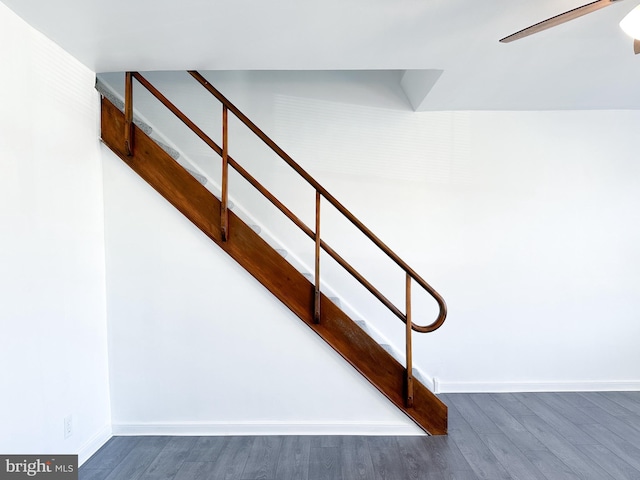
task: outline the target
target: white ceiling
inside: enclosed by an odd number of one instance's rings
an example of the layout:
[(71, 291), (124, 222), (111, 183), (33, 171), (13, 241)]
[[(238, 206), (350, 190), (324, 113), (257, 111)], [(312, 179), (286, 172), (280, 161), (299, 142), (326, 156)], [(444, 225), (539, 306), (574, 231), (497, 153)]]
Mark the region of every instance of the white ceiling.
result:
[(618, 23), (640, 0), (626, 0), (566, 24), (509, 44), (499, 44), (500, 38), (546, 18), (590, 1), (580, 0), (303, 0), (1, 0), (19, 15), (96, 72), (135, 70), (414, 70), (444, 70), (422, 106), (429, 110), (640, 109), (640, 56), (633, 55), (631, 40), (620, 30)]

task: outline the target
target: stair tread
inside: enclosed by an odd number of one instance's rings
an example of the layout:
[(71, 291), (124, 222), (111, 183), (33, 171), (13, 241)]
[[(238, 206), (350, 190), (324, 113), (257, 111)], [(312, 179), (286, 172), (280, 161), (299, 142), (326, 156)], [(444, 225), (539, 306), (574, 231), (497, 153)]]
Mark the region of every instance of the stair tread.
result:
[(155, 142), (157, 144), (168, 154), (175, 160), (179, 159), (181, 155), (179, 151), (163, 142), (157, 139), (153, 139)]
[(206, 177), (194, 171), (187, 168), (185, 168), (186, 171), (203, 185), (206, 185), (208, 181)]
[[(97, 91), (111, 102), (115, 106), (122, 112), (124, 112), (124, 102), (108, 87), (102, 82), (98, 79), (96, 79), (95, 87)], [(147, 135), (151, 135), (152, 131), (153, 131), (152, 127), (138, 117), (134, 114), (133, 122), (137, 126)]]
[(321, 294), (321, 319), (317, 325), (313, 320), (313, 289), (307, 276), (299, 272), (232, 211), (229, 216), (229, 228), (232, 233), (227, 242), (222, 242), (220, 224), (210, 220), (219, 217), (220, 204), (216, 197), (204, 187), (150, 138), (140, 130), (136, 130), (134, 155), (129, 158), (124, 151), (124, 119), (122, 113), (106, 99), (102, 103), (102, 139), (115, 153), (220, 247), (224, 250), (270, 291), (366, 378), (386, 397), (427, 432), (435, 434), (445, 434), (447, 429), (447, 407), (418, 380), (414, 386), (414, 407), (406, 408), (404, 401), (404, 367), (379, 345), (327, 296)]

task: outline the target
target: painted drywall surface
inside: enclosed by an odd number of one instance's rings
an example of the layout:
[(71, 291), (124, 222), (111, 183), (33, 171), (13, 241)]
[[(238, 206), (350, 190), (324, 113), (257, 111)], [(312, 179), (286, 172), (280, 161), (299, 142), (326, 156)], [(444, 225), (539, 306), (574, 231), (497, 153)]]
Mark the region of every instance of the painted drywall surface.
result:
[(111, 390), (114, 433), (236, 434), (241, 433), (360, 433), (419, 434), (419, 430), (293, 314), (105, 147), (104, 151), (105, 213)]
[[(108, 389), (102, 188), (97, 121), (97, 97), (92, 87), (94, 74), (18, 18), (0, 3), (0, 61), (4, 73), (0, 78), (0, 261), (0, 324), (2, 328), (0, 355), (2, 394), (0, 398), (0, 450), (4, 453), (79, 453), (84, 456), (109, 435), (110, 414)], [(72, 415), (72, 437), (64, 438), (64, 418)]]
[[(476, 113), (442, 116), (422, 132), (435, 147), (412, 152), (415, 156), (378, 166), (373, 162), (361, 168), (371, 179), (322, 172), (324, 165), (318, 161), (317, 173), (335, 185), (336, 193), (447, 298), (450, 309), (448, 324), (438, 333), (416, 337), (416, 364), (440, 380), (441, 389), (456, 390), (487, 383), (487, 388), (530, 389), (532, 384), (547, 384), (555, 388), (607, 388), (607, 383), (628, 382), (640, 387), (640, 354), (634, 344), (640, 330), (637, 320), (638, 300), (637, 212), (639, 171), (635, 157), (633, 140), (640, 118), (636, 112)], [(379, 152), (365, 147), (359, 158), (395, 159), (401, 142), (377, 141), (373, 136), (359, 141), (357, 145), (388, 145)], [(336, 118), (325, 131), (326, 140), (347, 128), (347, 122)], [(382, 284), (401, 303), (402, 285), (400, 278), (394, 286)], [(314, 143), (314, 152), (329, 159), (330, 151), (318, 151), (323, 140)], [(401, 331), (386, 332), (401, 342)], [(441, 121), (450, 131), (437, 127)], [(342, 165), (334, 156), (331, 164)], [(353, 122), (365, 121), (363, 114)], [(384, 283), (384, 273), (377, 276)]]
[[(372, 75), (354, 84), (351, 73), (334, 73), (330, 81), (316, 82), (310, 72), (211, 72), (206, 75), (251, 118), (447, 298), (450, 310), (448, 322), (439, 332), (415, 337), (415, 362), (446, 391), (640, 388), (640, 352), (636, 347), (640, 326), (637, 320), (639, 275), (638, 240), (639, 168), (635, 156), (634, 135), (640, 125), (640, 114), (634, 111), (564, 112), (461, 112), (413, 113), (397, 86), (397, 78)], [(353, 230), (325, 208), (323, 230), (330, 244), (363, 271), (398, 305), (403, 305), (403, 275), (365, 245)], [(231, 136), (230, 153), (271, 185), (306, 222), (313, 224), (313, 192), (295, 182), (260, 145)], [(402, 325), (368, 301), (366, 292), (334, 273), (329, 261), (322, 267), (330, 284), (344, 292), (344, 297), (402, 351)], [(198, 95), (195, 102), (179, 95), (186, 110), (203, 119), (214, 135), (218, 128), (214, 106)], [(308, 260), (313, 245), (294, 242), (289, 250)], [(433, 319), (428, 303), (417, 302), (416, 321)], [(182, 150), (196, 157), (202, 153), (178, 135), (176, 142)], [(287, 231), (274, 213), (269, 229), (287, 239)], [(171, 83), (161, 74), (153, 74), (158, 82)]]
[[(640, 388), (640, 353), (634, 344), (638, 334), (638, 229), (639, 173), (633, 138), (640, 122), (638, 112), (486, 112), (428, 115), (408, 123), (420, 126), (417, 134), (402, 125), (402, 119), (376, 113), (374, 109), (351, 109), (351, 118), (339, 114), (326, 119), (312, 145), (316, 163), (309, 165), (349, 207), (445, 296), (451, 308), (447, 325), (432, 335), (415, 336), (416, 364), (438, 379), (441, 390), (562, 389)], [(347, 171), (347, 158), (337, 154), (342, 148), (323, 148), (324, 141), (347, 138), (351, 133), (359, 140), (350, 156), (363, 159), (359, 173)], [(392, 285), (376, 267), (368, 269), (398, 305), (402, 305), (402, 277)], [(370, 264), (347, 234), (342, 246), (367, 269)], [(293, 150), (304, 143), (291, 121), (284, 130)], [(402, 329), (385, 328), (385, 333), (402, 345)], [(391, 118), (386, 137), (381, 135), (384, 116)], [(376, 318), (378, 314), (357, 302), (367, 317)], [(373, 134), (361, 134), (369, 124)]]
[(435, 334), (416, 337), (416, 363), (440, 381), (441, 390), (472, 390), (640, 388), (640, 354), (634, 343), (640, 333), (638, 320), (638, 200), (640, 174), (632, 141), (640, 119), (637, 112), (541, 112), (537, 113), (476, 113), (451, 117), (453, 145), (464, 147), (463, 151), (452, 149), (444, 159), (448, 172), (432, 157), (425, 158), (425, 168), (433, 173), (432, 181), (426, 178), (366, 182), (358, 197), (350, 193), (353, 183), (343, 179), (335, 182), (337, 193), (445, 296), (451, 308), (447, 325)]

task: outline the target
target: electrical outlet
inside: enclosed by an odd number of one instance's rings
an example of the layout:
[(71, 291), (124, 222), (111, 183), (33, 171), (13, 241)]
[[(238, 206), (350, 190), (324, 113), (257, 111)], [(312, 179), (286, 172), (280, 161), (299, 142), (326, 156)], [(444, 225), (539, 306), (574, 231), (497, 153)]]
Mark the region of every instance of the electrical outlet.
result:
[(72, 415), (69, 415), (64, 418), (64, 437), (65, 439), (70, 437), (73, 433)]

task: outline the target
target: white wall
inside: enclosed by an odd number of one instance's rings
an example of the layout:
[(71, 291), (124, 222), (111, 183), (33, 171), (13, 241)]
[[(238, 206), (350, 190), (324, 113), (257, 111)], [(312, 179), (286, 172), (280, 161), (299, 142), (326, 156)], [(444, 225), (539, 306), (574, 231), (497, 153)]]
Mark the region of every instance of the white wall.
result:
[[(465, 112), (404, 115), (372, 108), (328, 104), (306, 99), (290, 99), (285, 114), (294, 120), (275, 130), (298, 158), (309, 157), (308, 168), (329, 184), (336, 195), (446, 297), (450, 311), (446, 326), (432, 335), (416, 335), (416, 364), (439, 381), (441, 391), (619, 389), (640, 387), (640, 354), (635, 341), (640, 333), (637, 313), (640, 309), (639, 217), (640, 177), (635, 138), (640, 124), (640, 113), (632, 111), (574, 112)], [(383, 289), (402, 306), (402, 276), (390, 279), (381, 256), (371, 261), (351, 238), (350, 230), (339, 229), (334, 241), (375, 277)], [(318, 114), (310, 115), (315, 138), (298, 126), (313, 107)], [(401, 345), (402, 331), (385, 326), (383, 331)], [(357, 304), (368, 319), (380, 315), (358, 299)], [(360, 159), (357, 172), (348, 167), (350, 158)]]
[[(424, 211), (424, 225), (419, 231), (429, 255), (421, 254), (419, 242), (403, 242), (402, 248), (428, 272), (430, 263), (451, 306), (450, 323), (440, 334), (425, 340), (424, 362), (433, 365), (433, 375), (441, 378), (443, 390), (523, 389), (576, 390), (640, 389), (640, 352), (635, 344), (640, 332), (640, 256), (637, 249), (639, 238), (640, 171), (635, 140), (640, 123), (640, 113), (636, 111), (475, 113), (468, 115), (468, 185), (451, 183), (443, 188), (433, 188), (416, 198)], [(437, 205), (437, 211), (431, 211), (429, 205)]]
[[(329, 73), (299, 72), (210, 72), (208, 78), (444, 295), (450, 307), (448, 322), (437, 333), (415, 336), (415, 363), (437, 381), (441, 391), (640, 389), (640, 352), (637, 348), (640, 275), (639, 237), (640, 169), (637, 162), (635, 135), (640, 125), (640, 113), (633, 111), (499, 112), (411, 112), (394, 73), (358, 72)], [(403, 275), (386, 269), (389, 262), (366, 249), (355, 233), (326, 210), (323, 232), (346, 258), (365, 271), (383, 292), (402, 306)], [(311, 224), (313, 193), (295, 184), (262, 146), (231, 136), (231, 154), (277, 190)], [(323, 268), (333, 286), (341, 287), (342, 296), (402, 351), (402, 324), (368, 302), (366, 292), (335, 274), (328, 262)], [(171, 93), (171, 97), (216, 135), (219, 127), (213, 101)], [(155, 118), (184, 153), (213, 171), (216, 160), (163, 119)], [(430, 304), (416, 300), (418, 318), (431, 321)], [(220, 303), (214, 288), (189, 302)], [(301, 257), (309, 256), (313, 246), (296, 243), (289, 248)], [(175, 81), (162, 72), (148, 75), (162, 86)], [(268, 227), (285, 238), (284, 228), (274, 214)], [(144, 284), (151, 275), (139, 274), (136, 284)], [(232, 310), (222, 310), (223, 318), (236, 318)], [(145, 373), (165, 371), (148, 364)], [(190, 269), (189, 275), (202, 276), (203, 271)], [(110, 286), (119, 283), (121, 276), (111, 278)], [(178, 362), (172, 369), (184, 369), (187, 365)], [(182, 76), (181, 84), (196, 84)], [(131, 243), (124, 230), (118, 236)], [(216, 366), (204, 373), (215, 375)], [(114, 389), (114, 405), (120, 393)], [(115, 301), (110, 287), (110, 306)], [(136, 98), (144, 105), (142, 92)], [(124, 317), (111, 325), (130, 320)]]
[[(450, 308), (447, 324), (437, 333), (417, 337), (417, 364), (438, 379), (442, 391), (640, 389), (640, 352), (635, 344), (639, 334), (640, 267), (637, 249), (639, 239), (640, 169), (637, 160), (635, 137), (640, 123), (639, 112), (471, 112), (445, 115), (439, 119), (452, 127), (449, 133), (442, 132), (446, 150), (425, 157), (413, 179), (361, 180), (354, 191), (354, 182), (327, 175), (337, 193), (443, 294)], [(375, 166), (365, 168), (375, 177)], [(400, 341), (400, 332), (388, 332)]]
[[(26, 24), (0, 3), (0, 63), (3, 67), (0, 83), (0, 310), (1, 339), (0, 344), (0, 451), (7, 453), (79, 453), (81, 462), (110, 435), (110, 420), (107, 351), (102, 185), (97, 123), (97, 96), (93, 88), (94, 74)], [(64, 439), (63, 419), (72, 416), (73, 436)]]
[[(106, 304), (109, 308), (111, 399), (115, 429), (119, 432), (237, 433), (318, 432), (414, 433), (415, 428), (293, 316), (103, 147), (106, 220), (103, 224), (102, 183), (93, 74), (21, 21), (0, 3), (1, 112), (0, 117), (1, 324), (3, 329), (1, 354), (0, 452), (80, 452), (81, 461), (108, 437), (111, 425), (106, 333)], [(222, 89), (444, 295), (451, 309), (447, 325), (435, 334), (416, 337), (416, 362), (447, 391), (640, 388), (639, 322), (638, 172), (633, 140), (640, 123), (638, 112), (507, 112), (411, 113), (395, 82), (395, 73), (361, 74), (267, 73), (213, 75)], [(361, 262), (392, 299), (402, 298), (401, 276), (388, 274), (345, 227), (328, 226), (327, 231), (355, 263)], [(331, 285), (347, 285), (344, 296), (401, 349), (400, 330), (365, 302), (357, 289), (335, 275)], [(284, 171), (263, 162), (262, 153), (249, 160), (295, 203), (300, 201), (303, 188), (293, 187)], [(73, 416), (73, 436), (63, 439), (63, 417)], [(107, 240), (107, 301), (105, 297), (104, 227)], [(259, 147), (245, 145), (239, 153), (256, 154)], [(284, 229), (276, 220), (271, 227), (276, 234)], [(303, 244), (290, 247), (303, 258)]]
[(114, 434), (337, 434), (356, 433), (419, 434), (419, 430), (292, 313), (113, 154), (104, 147), (104, 176), (111, 391)]

